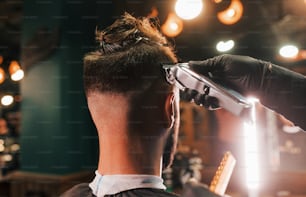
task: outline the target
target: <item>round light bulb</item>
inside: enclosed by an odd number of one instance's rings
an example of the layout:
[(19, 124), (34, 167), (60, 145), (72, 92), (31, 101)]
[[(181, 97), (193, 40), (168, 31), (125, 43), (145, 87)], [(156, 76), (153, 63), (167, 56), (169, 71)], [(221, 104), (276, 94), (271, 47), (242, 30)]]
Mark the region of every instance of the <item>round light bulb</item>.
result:
[(1, 103), (3, 106), (7, 106), (11, 105), (14, 101), (14, 100), (13, 96), (9, 95), (6, 95), (1, 98)]
[(225, 52), (231, 50), (234, 46), (235, 44), (233, 40), (230, 40), (226, 41), (221, 41), (217, 43), (216, 48), (219, 52)]
[(190, 20), (193, 19), (198, 16), (201, 12), (203, 7), (203, 3), (202, 0), (177, 0), (176, 4), (175, 5), (175, 10), (177, 15), (181, 18), (186, 20)]
[(297, 56), (299, 51), (299, 50), (296, 46), (292, 45), (286, 45), (282, 47), (281, 47), (279, 51), (279, 53), (282, 57), (289, 58), (293, 58)]
[(20, 69), (18, 70), (14, 73), (11, 75), (11, 79), (14, 81), (18, 81), (22, 79), (23, 79), (24, 75), (24, 71)]

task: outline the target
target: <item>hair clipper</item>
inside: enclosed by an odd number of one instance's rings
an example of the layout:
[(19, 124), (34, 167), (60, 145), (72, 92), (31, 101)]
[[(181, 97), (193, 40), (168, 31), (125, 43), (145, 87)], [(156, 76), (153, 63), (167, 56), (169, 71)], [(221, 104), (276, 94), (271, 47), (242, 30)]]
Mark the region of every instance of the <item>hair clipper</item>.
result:
[(163, 68), (166, 73), (166, 79), (169, 83), (174, 85), (184, 92), (187, 89), (196, 92), (192, 98), (198, 105), (205, 106), (207, 109), (212, 110), (219, 108), (223, 108), (228, 111), (237, 116), (246, 118), (245, 117), (249, 118), (251, 106), (251, 103), (247, 101), (247, 99), (234, 90), (226, 88), (214, 82), (208, 77), (200, 75), (193, 71), (189, 68), (188, 63), (179, 63), (175, 64), (163, 64)]

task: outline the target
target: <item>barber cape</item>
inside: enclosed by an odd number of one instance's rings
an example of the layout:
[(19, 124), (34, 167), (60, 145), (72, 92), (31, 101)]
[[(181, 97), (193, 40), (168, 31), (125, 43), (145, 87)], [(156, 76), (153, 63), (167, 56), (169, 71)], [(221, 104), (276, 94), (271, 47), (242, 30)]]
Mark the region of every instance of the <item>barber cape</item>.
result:
[[(179, 197), (179, 195), (165, 191), (165, 187), (163, 184), (163, 179), (159, 177), (155, 176), (147, 175), (108, 175), (102, 176), (96, 171), (96, 176), (90, 184), (86, 183), (82, 183), (75, 186), (60, 196), (61, 197), (152, 197)], [(216, 194), (211, 192), (206, 185), (190, 181), (184, 185), (183, 191), (181, 197), (221, 197)]]
[(163, 179), (159, 177), (150, 175), (107, 175), (101, 176), (96, 170), (96, 175), (94, 179), (90, 184), (86, 183), (82, 183), (75, 186), (60, 196), (63, 197), (142, 197), (146, 196), (163, 197), (179, 197), (176, 194), (165, 191), (166, 188), (163, 184)]

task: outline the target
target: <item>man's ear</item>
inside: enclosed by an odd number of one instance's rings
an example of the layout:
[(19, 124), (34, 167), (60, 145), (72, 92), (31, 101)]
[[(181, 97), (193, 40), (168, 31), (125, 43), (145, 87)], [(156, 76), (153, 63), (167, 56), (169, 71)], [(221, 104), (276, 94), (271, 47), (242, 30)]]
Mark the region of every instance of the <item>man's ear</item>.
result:
[(166, 121), (167, 125), (166, 123), (166, 128), (171, 128), (173, 125), (175, 120), (174, 115), (174, 107), (175, 97), (174, 93), (171, 93), (167, 95), (165, 103), (165, 115)]

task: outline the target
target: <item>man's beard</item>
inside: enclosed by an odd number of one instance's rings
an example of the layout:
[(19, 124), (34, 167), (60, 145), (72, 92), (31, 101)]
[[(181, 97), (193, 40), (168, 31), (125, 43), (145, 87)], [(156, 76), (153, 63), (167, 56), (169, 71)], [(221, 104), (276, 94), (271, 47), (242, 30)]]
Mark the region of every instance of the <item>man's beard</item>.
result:
[(172, 164), (176, 151), (177, 143), (178, 139), (179, 125), (179, 118), (176, 117), (174, 123), (173, 127), (170, 129), (168, 137), (164, 148), (162, 164), (163, 169), (169, 168)]

